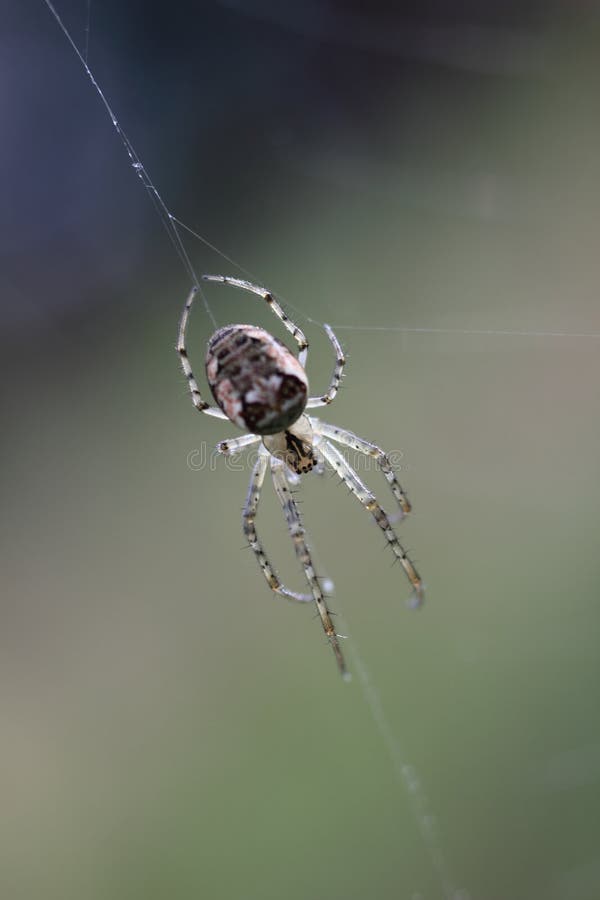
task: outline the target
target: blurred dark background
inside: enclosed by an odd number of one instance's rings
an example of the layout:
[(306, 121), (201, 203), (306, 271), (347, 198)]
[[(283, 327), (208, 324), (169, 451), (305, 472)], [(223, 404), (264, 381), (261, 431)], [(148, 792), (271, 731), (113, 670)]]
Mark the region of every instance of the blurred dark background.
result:
[[(317, 391), (330, 375), (331, 358), (318, 322), (337, 324), (349, 358), (346, 386), (326, 417), (402, 455), (401, 476), (416, 510), (400, 530), (427, 582), (428, 604), (416, 614), (403, 607), (408, 590), (362, 510), (329, 479), (305, 478), (302, 509), (322, 569), (336, 581), (334, 607), (348, 621), (351, 637), (344, 645), (353, 671), (359, 646), (394, 732), (426, 790), (456, 898), (594, 900), (600, 893), (600, 724), (598, 711), (599, 197), (600, 10), (596, 3), (385, 3), (224, 0), (218, 3), (56, 0), (56, 6), (170, 211), (282, 295), (295, 309), (313, 345), (308, 374)], [(448, 898), (420, 836), (417, 816), (394, 772), (357, 680), (342, 685), (312, 612), (271, 598), (241, 535), (240, 516), (249, 471), (190, 465), (234, 428), (194, 414), (174, 351), (177, 323), (190, 281), (94, 89), (43, 1), (7, 0), (1, 32), (1, 374), (3, 386), (2, 569), (3, 832), (0, 844), (0, 885), (6, 898), (208, 897), (215, 898)], [(261, 534), (285, 580), (301, 586), (280, 513), (266, 489)], [(279, 334), (276, 324), (247, 296), (214, 285), (207, 298), (218, 322), (254, 321)], [(201, 242), (185, 238), (195, 271), (238, 272)], [(199, 375), (211, 322), (199, 306), (193, 318), (190, 353)], [(387, 501), (385, 481), (374, 472), (368, 483)]]

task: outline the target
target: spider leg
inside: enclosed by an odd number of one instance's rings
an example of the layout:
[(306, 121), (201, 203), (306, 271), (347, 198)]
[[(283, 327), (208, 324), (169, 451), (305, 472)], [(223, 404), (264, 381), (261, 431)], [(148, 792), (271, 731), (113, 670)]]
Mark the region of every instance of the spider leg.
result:
[(216, 451), (227, 456), (232, 455), (260, 441), (260, 437), (261, 436), (249, 433), (236, 438), (220, 441), (216, 446)]
[(217, 407), (212, 407), (207, 402), (202, 399), (197, 383), (193, 374), (187, 353), (186, 344), (186, 332), (191, 309), (197, 292), (199, 287), (194, 286), (188, 296), (181, 316), (178, 335), (177, 348), (184, 374), (187, 380), (190, 389), (192, 401), (196, 409), (200, 412), (222, 419), (227, 419), (227, 416)]
[(202, 280), (225, 284), (251, 292), (263, 298), (298, 344), (299, 351), (298, 358), (300, 365), (304, 368), (306, 364), (307, 353), (309, 345), (303, 332), (288, 316), (272, 293), (265, 288), (245, 280), (223, 275), (212, 275), (204, 274)]
[(314, 570), (309, 550), (305, 538), (305, 532), (297, 505), (290, 491), (281, 462), (273, 458), (271, 462), (271, 470), (274, 486), (282, 506), (286, 519), (290, 535), (294, 544), (296, 554), (302, 566), (320, 616), (323, 628), (332, 647), (340, 672), (345, 679), (349, 677), (336, 633), (331, 618), (321, 586)]
[(411, 505), (406, 494), (398, 482), (392, 465), (386, 453), (377, 445), (367, 441), (347, 430), (331, 425), (320, 420), (311, 418), (310, 420), (314, 433), (346, 446), (362, 454), (373, 458), (383, 473), (399, 506), (402, 516), (407, 515), (411, 510)]
[(335, 363), (329, 387), (322, 396), (309, 398), (306, 408), (315, 408), (331, 404), (335, 398), (340, 385), (346, 360), (339, 342), (335, 334), (329, 325), (325, 324), (324, 327), (335, 353)]
[(269, 586), (273, 592), (288, 599), (300, 602), (312, 602), (314, 596), (306, 594), (302, 594), (291, 591), (284, 587), (277, 576), (265, 553), (255, 528), (255, 520), (260, 499), (262, 486), (269, 462), (269, 454), (265, 451), (260, 453), (252, 471), (247, 497), (243, 511), (243, 528), (244, 534), (255, 555), (262, 572)]
[(365, 509), (370, 512), (378, 526), (383, 532), (388, 543), (396, 557), (399, 561), (413, 588), (414, 602), (410, 605), (419, 606), (424, 600), (424, 590), (422, 581), (417, 571), (400, 542), (384, 510), (377, 501), (375, 496), (364, 484), (336, 447), (327, 440), (323, 440), (318, 446), (318, 452), (322, 454), (331, 467), (342, 479), (348, 488), (359, 500)]

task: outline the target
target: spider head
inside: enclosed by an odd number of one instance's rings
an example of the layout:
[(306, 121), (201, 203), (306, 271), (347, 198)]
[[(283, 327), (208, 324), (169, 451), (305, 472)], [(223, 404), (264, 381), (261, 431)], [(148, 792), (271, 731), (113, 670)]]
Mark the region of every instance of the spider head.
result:
[(309, 472), (316, 466), (317, 462), (311, 443), (304, 441), (290, 431), (285, 431), (284, 436), (286, 443), (286, 451), (284, 457), (284, 461), (293, 472), (297, 474), (304, 474)]
[(301, 416), (290, 429), (263, 438), (263, 442), (267, 450), (278, 459), (282, 460), (292, 472), (299, 475), (308, 473), (318, 464), (313, 448), (313, 433), (307, 416)]

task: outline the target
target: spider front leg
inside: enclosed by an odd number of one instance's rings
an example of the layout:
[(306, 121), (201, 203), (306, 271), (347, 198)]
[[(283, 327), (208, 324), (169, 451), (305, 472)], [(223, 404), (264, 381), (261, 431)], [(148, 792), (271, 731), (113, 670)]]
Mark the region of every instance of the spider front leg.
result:
[(243, 510), (243, 531), (248, 542), (255, 555), (262, 572), (269, 586), (273, 592), (288, 599), (300, 602), (312, 602), (314, 596), (293, 592), (284, 587), (277, 576), (264, 551), (255, 528), (255, 521), (265, 475), (269, 464), (269, 454), (262, 447), (252, 472), (247, 498)]
[(285, 312), (273, 294), (265, 288), (245, 280), (229, 276), (206, 274), (201, 277), (206, 281), (229, 285), (255, 294), (265, 300), (273, 312), (280, 320), (284, 326), (297, 342), (299, 350), (298, 359), (303, 368), (305, 367), (308, 348), (308, 342), (303, 332), (290, 318)]
[(203, 400), (201, 395), (191, 367), (187, 353), (186, 342), (186, 331), (193, 302), (198, 291), (198, 287), (194, 285), (186, 301), (180, 322), (178, 334), (177, 348), (184, 374), (188, 383), (190, 389), (192, 401), (196, 409), (200, 412), (222, 419), (228, 419), (219, 407), (212, 407), (207, 402)]
[(271, 469), (274, 486), (285, 514), (289, 532), (293, 542), (296, 554), (302, 566), (321, 620), (324, 631), (328, 638), (334, 653), (340, 672), (346, 680), (349, 676), (339, 643), (338, 636), (335, 631), (322, 589), (314, 569), (308, 547), (305, 538), (305, 532), (297, 505), (292, 495), (286, 479), (283, 463), (273, 457), (271, 461)]
[(314, 433), (335, 441), (375, 460), (385, 477), (399, 506), (402, 516), (406, 515), (411, 512), (411, 505), (406, 494), (398, 482), (392, 465), (386, 453), (377, 445), (363, 439), (348, 430), (311, 418), (311, 423)]
[(322, 440), (318, 446), (318, 450), (336, 473), (340, 476), (352, 494), (356, 496), (367, 511), (371, 513), (375, 521), (384, 534), (387, 542), (395, 556), (399, 561), (413, 588), (413, 595), (414, 599), (410, 606), (420, 606), (424, 599), (424, 590), (422, 581), (415, 567), (402, 546), (385, 512), (376, 499), (373, 493), (369, 491), (357, 474), (340, 453), (328, 440)]
[(331, 404), (335, 398), (340, 385), (346, 360), (339, 342), (335, 334), (329, 325), (325, 324), (324, 328), (333, 347), (335, 355), (335, 363), (329, 387), (325, 393), (320, 397), (309, 398), (306, 408), (315, 408)]

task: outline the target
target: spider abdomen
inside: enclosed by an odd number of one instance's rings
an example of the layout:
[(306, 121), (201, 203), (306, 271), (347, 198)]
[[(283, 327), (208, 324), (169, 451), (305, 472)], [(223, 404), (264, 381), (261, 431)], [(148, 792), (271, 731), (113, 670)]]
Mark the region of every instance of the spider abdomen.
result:
[(304, 369), (286, 346), (263, 329), (255, 326), (238, 324), (226, 326), (218, 330), (209, 341), (206, 358), (207, 379), (216, 402), (228, 419), (239, 427), (255, 434), (268, 435), (284, 431), (301, 416), (308, 398), (308, 381)]

